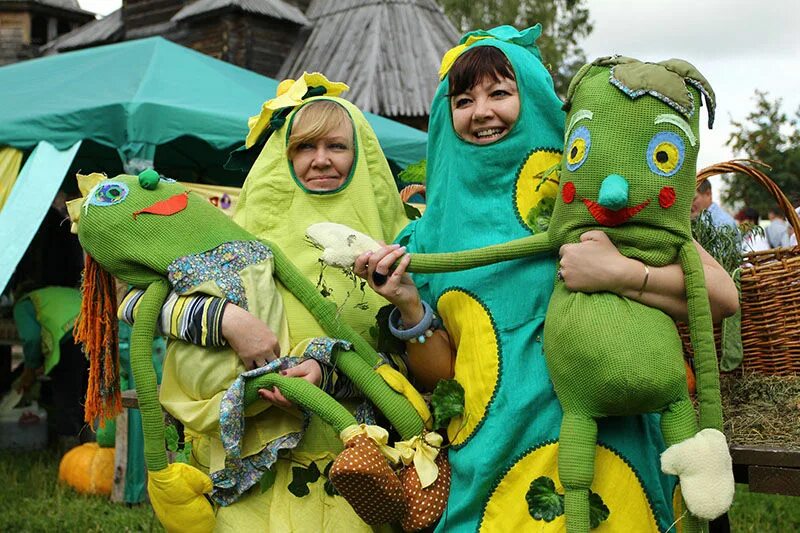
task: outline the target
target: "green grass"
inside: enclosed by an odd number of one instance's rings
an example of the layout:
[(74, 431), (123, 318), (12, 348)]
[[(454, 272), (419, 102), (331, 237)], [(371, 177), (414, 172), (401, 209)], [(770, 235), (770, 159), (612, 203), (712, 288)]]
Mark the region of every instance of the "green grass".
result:
[(113, 503), (106, 497), (81, 495), (57, 481), (60, 456), (54, 449), (35, 452), (13, 452), (0, 449), (0, 532), (97, 532), (164, 531), (156, 519), (149, 504), (129, 507), (123, 504)]
[(764, 494), (750, 492), (747, 485), (737, 485), (736, 493), (733, 505), (729, 513), (731, 525), (731, 532), (736, 533), (779, 533), (800, 531), (800, 497)]
[[(80, 495), (57, 482), (58, 465), (60, 456), (55, 450), (48, 450), (33, 452), (12, 452), (0, 449), (0, 531), (20, 533), (71, 532), (105, 532), (114, 533), (140, 531), (164, 532), (148, 504), (131, 507), (109, 501), (106, 497)], [(800, 497), (781, 496), (751, 493), (745, 485), (737, 485), (736, 497), (730, 513), (731, 530), (735, 533), (761, 532), (789, 532), (800, 531)]]

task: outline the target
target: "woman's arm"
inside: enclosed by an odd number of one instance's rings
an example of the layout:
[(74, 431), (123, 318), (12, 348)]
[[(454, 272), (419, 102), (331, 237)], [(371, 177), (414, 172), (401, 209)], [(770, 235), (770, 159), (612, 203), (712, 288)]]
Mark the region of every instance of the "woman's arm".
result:
[[(567, 288), (573, 291), (590, 292), (610, 291), (663, 311), (676, 320), (685, 322), (688, 318), (684, 275), (680, 265), (674, 264), (661, 267), (648, 267), (649, 273), (645, 289), (639, 293), (644, 283), (646, 270), (643, 262), (622, 256), (603, 231), (590, 231), (582, 235), (580, 243), (568, 244), (561, 247), (561, 273)], [(738, 308), (738, 293), (732, 280), (724, 270), (699, 244), (694, 242), (702, 260), (713, 320), (717, 322), (735, 313)]]
[[(172, 339), (178, 339), (195, 345), (209, 347), (229, 345), (237, 354), (248, 369), (255, 368), (273, 360), (281, 354), (276, 334), (263, 322), (242, 308), (221, 298), (198, 294), (187, 296), (180, 296), (173, 292), (169, 296), (160, 313), (159, 322), (161, 333)], [(138, 305), (144, 292), (139, 289), (132, 289), (125, 297), (119, 307), (118, 313), (119, 319), (133, 325), (138, 309)]]
[[(405, 270), (410, 260), (410, 255), (406, 254), (405, 248), (398, 245), (391, 245), (374, 252), (366, 252), (356, 259), (354, 270), (356, 274), (367, 280), (371, 288), (398, 308), (401, 320), (405, 329), (413, 328), (423, 318), (424, 312), (419, 294), (412, 280)], [(451, 345), (449, 336), (444, 330), (438, 329), (423, 343), (406, 343), (409, 369), (420, 386), (426, 390), (433, 390), (439, 380), (454, 378), (455, 351)], [(388, 276), (387, 282), (379, 286), (374, 285), (373, 276), (375, 272)], [(396, 269), (389, 275), (391, 265), (402, 258)]]

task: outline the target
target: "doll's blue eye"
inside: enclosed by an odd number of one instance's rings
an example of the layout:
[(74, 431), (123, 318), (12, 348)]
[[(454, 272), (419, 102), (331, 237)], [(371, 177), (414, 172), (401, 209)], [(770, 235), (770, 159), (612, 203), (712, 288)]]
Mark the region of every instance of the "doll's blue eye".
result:
[(97, 187), (89, 202), (91, 205), (102, 206), (108, 206), (118, 204), (124, 200), (128, 193), (128, 187), (124, 183), (114, 182), (110, 182), (101, 184)]
[(569, 139), (567, 146), (566, 159), (567, 167), (569, 171), (576, 171), (585, 161), (591, 148), (591, 135), (587, 127), (580, 125), (572, 134)]
[(647, 162), (651, 171), (659, 175), (666, 177), (670, 177), (679, 171), (683, 164), (685, 153), (685, 146), (683, 141), (680, 136), (673, 132), (667, 131), (662, 131), (653, 136), (647, 148)]

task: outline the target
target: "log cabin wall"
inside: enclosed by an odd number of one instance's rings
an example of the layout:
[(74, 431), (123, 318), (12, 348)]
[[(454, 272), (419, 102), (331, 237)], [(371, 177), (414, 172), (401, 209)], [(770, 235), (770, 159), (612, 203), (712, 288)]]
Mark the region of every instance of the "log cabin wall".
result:
[(0, 65), (10, 64), (33, 56), (25, 52), (30, 48), (30, 14), (23, 12), (0, 12)]
[(199, 18), (184, 22), (178, 26), (182, 37), (177, 42), (203, 53), (269, 77), (274, 77), (297, 39), (300, 26), (290, 22), (280, 21), (266, 17), (258, 17), (231, 11), (219, 16)]
[(124, 25), (127, 32), (163, 23), (167, 21), (183, 7), (191, 1), (188, 0), (123, 0), (123, 15)]
[(274, 78), (277, 74), (293, 47), (301, 30), (301, 26), (290, 22), (276, 20), (264, 17), (248, 18), (245, 22), (247, 38), (248, 60), (246, 67), (266, 76)]

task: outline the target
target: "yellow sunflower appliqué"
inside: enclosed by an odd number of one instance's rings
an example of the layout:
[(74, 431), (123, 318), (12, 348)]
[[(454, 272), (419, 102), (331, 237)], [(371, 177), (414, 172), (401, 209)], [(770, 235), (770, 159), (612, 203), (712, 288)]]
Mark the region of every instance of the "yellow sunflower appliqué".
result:
[(519, 170), (515, 187), (515, 207), (518, 219), (534, 233), (538, 233), (546, 230), (558, 190), (558, 181), (557, 172), (552, 171), (559, 163), (561, 159), (561, 153), (555, 150), (539, 149), (531, 152)]
[[(534, 518), (529, 493), (535, 480), (546, 477), (554, 483), (555, 494), (563, 495), (564, 491), (558, 476), (557, 465), (558, 443), (551, 443), (535, 449), (524, 456), (508, 471), (492, 493), (481, 520), (480, 529), (481, 533), (490, 533), (502, 531), (527, 531), (560, 532), (565, 530), (565, 516), (561, 514), (550, 521)], [(608, 517), (591, 531), (596, 533), (625, 531), (650, 532), (657, 533), (659, 529), (651, 507), (639, 478), (624, 459), (611, 450), (603, 446), (596, 446), (595, 460), (598, 470), (604, 472), (603, 476), (596, 476), (591, 487), (592, 492), (597, 494), (608, 509)]]
[(472, 295), (464, 291), (455, 289), (444, 293), (439, 300), (437, 306), (452, 342), (457, 348), (457, 355), (455, 365), (455, 379), (465, 390), (465, 403), (463, 415), (453, 418), (448, 427), (448, 434), (451, 444), (456, 445), (463, 444), (473, 433), (485, 416), (486, 411), (498, 385), (499, 367), (499, 346), (495, 327), (487, 308)]

